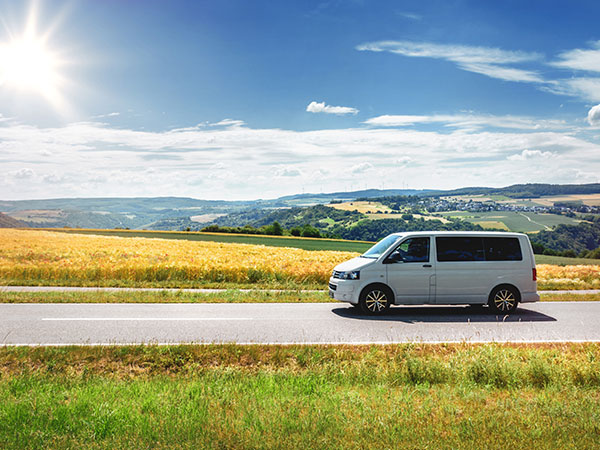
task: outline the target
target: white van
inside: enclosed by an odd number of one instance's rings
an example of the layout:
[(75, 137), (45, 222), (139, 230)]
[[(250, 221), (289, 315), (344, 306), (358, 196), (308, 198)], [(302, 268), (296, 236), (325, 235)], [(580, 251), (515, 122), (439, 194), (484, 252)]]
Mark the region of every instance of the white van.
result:
[(515, 310), (519, 302), (538, 302), (535, 260), (530, 242), (526, 234), (499, 232), (407, 232), (391, 234), (373, 246), (364, 254), (336, 266), (329, 281), (329, 296), (337, 300), (351, 303), (367, 314), (380, 314), (385, 312), (391, 304), (415, 305), (420, 304), (431, 304), (450, 305), (454, 304), (489, 305), (493, 311), (506, 314)]

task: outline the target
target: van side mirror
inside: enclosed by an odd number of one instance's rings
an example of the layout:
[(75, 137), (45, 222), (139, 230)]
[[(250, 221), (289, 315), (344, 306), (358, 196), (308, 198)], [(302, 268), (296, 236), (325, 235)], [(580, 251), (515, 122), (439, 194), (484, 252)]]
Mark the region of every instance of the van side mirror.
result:
[(390, 254), (384, 261), (385, 264), (388, 264), (402, 262), (404, 261), (401, 254), (400, 253), (395, 251)]

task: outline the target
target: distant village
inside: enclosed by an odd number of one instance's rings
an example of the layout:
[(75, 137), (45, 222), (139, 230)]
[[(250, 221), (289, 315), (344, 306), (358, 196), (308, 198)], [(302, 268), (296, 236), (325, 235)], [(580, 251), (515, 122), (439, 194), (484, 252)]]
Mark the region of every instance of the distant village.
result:
[(480, 201), (471, 199), (467, 200), (452, 199), (440, 197), (427, 197), (425, 198), (419, 198), (415, 203), (419, 209), (425, 209), (430, 212), (459, 211), (479, 212), (498, 211), (530, 212), (537, 213), (547, 213), (563, 215), (570, 217), (574, 217), (577, 213), (584, 214), (600, 214), (600, 206), (590, 206), (582, 203), (570, 202), (556, 202), (551, 206), (535, 205), (527, 205), (509, 202), (497, 202), (492, 200)]

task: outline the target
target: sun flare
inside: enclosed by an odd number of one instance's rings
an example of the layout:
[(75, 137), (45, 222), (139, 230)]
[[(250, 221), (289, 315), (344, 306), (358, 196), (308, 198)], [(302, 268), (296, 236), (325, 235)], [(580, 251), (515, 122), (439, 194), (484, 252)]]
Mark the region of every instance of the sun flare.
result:
[(55, 89), (57, 81), (56, 66), (57, 65), (55, 59), (52, 55), (44, 46), (42, 42), (34, 40), (19, 40), (3, 46), (0, 51), (0, 78), (4, 84), (21, 89), (33, 90), (43, 94), (51, 90)]
[(37, 9), (33, 6), (29, 12), (29, 16), (23, 33), (20, 37), (12, 34), (6, 42), (0, 42), (0, 89), (12, 90), (19, 94), (27, 92), (41, 95), (57, 109), (63, 109), (66, 104), (61, 90), (63, 79), (60, 72), (62, 64), (57, 52), (51, 50), (47, 44), (48, 39), (47, 35), (39, 34), (36, 29)]

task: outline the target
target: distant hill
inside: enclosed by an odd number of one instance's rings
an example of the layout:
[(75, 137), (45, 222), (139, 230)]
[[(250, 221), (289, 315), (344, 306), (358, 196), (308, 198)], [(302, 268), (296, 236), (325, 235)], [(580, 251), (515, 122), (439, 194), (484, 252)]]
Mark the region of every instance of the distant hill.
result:
[(54, 199), (11, 201), (0, 201), (0, 209), (34, 227), (112, 228), (146, 228), (155, 222), (168, 219), (194, 216), (203, 214), (220, 213), (229, 213), (263, 205), (263, 201), (219, 201), (203, 200), (181, 197), (160, 197), (156, 198), (92, 198)]
[[(519, 184), (501, 188), (471, 187), (452, 190), (370, 189), (344, 192), (296, 194), (268, 200), (259, 199), (247, 201), (202, 200), (187, 197), (77, 198), (48, 199), (15, 201), (0, 201), (0, 210), (32, 227), (55, 227), (161, 229), (194, 229), (198, 226), (193, 217), (212, 215), (224, 216), (222, 220), (214, 222), (235, 226), (243, 221), (259, 224), (263, 221), (274, 220), (292, 223), (285, 213), (276, 212), (283, 209), (328, 204), (332, 201), (351, 201), (361, 198), (376, 198), (400, 196), (436, 196), (494, 194), (517, 198), (531, 198), (553, 195), (594, 194), (600, 193), (600, 183), (575, 185), (535, 184)], [(303, 215), (295, 217), (296, 222), (312, 219)]]
[(3, 213), (0, 213), (0, 228), (8, 228), (27, 227), (27, 224), (21, 221), (15, 219)]
[(600, 193), (600, 183), (582, 184), (566, 184), (562, 185), (554, 184), (545, 184), (533, 183), (531, 184), (517, 184), (501, 188), (471, 187), (445, 191), (430, 191), (427, 195), (437, 196), (440, 195), (448, 196), (453, 195), (478, 195), (482, 194), (495, 195), (503, 195), (515, 198), (534, 198), (544, 196), (587, 194), (593, 194)]
[(387, 196), (406, 195), (424, 195), (435, 191), (431, 190), (392, 189), (369, 189), (363, 190), (343, 192), (323, 193), (318, 194), (312, 193), (290, 195), (281, 197), (277, 199), (281, 202), (292, 204), (310, 203), (315, 204), (323, 204), (328, 203), (333, 200), (354, 200), (360, 198), (370, 198)]

